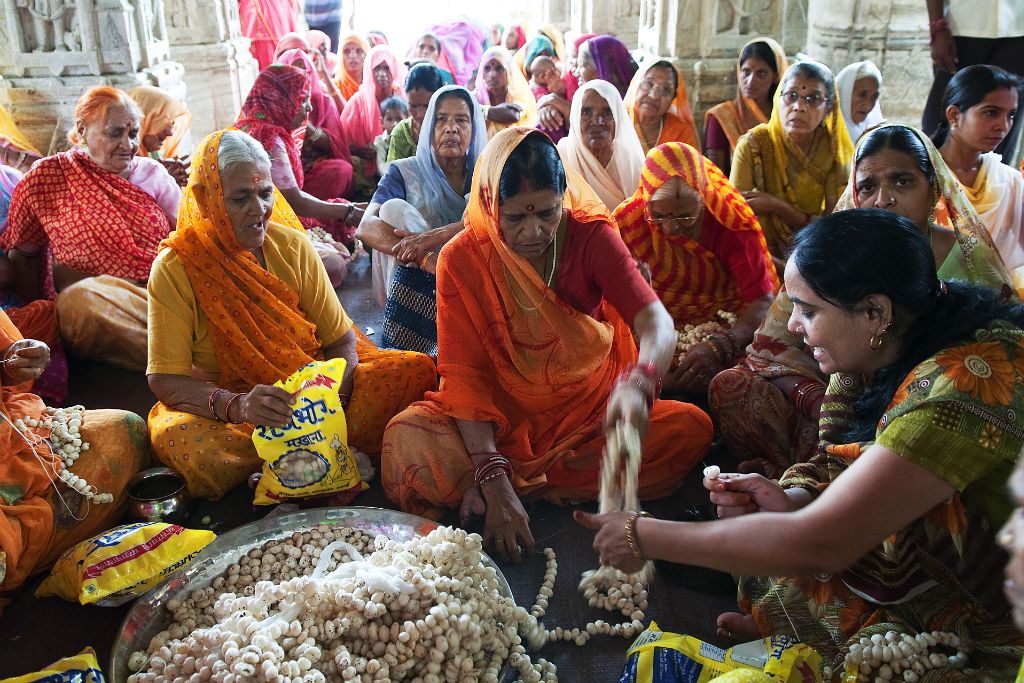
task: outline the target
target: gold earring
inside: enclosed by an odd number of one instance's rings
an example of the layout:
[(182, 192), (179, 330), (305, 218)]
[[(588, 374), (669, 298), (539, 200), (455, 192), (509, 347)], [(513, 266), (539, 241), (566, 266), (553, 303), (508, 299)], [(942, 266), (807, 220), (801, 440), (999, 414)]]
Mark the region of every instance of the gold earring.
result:
[(869, 341), (869, 345), (871, 349), (876, 351), (881, 349), (884, 343), (885, 337), (891, 326), (893, 321), (892, 318), (890, 320), (880, 332), (872, 335)]

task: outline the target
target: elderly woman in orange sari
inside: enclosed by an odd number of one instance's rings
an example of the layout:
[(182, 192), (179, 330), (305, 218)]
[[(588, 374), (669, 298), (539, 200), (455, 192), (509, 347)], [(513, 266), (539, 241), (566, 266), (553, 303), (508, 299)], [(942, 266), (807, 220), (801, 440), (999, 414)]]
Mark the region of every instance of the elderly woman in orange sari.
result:
[(608, 212), (586, 183), (562, 163), (551, 140), (538, 131), (517, 126), (497, 133), (478, 161), (463, 231), (444, 247), (437, 264), (438, 355), (441, 389), (397, 416), (386, 429), (381, 471), (386, 494), (406, 511), (437, 517), (447, 508), (459, 508), (462, 519), (484, 514), (484, 540), (500, 557), (519, 559), (520, 549), (534, 545), (529, 520), (519, 496), (536, 495), (557, 502), (596, 499), (605, 432), (627, 423), (646, 435), (639, 484), (641, 498), (667, 496), (710, 445), (711, 422), (701, 410), (689, 404), (658, 400), (659, 387), (676, 343), (671, 319), (610, 224)]
[(128, 91), (129, 96), (138, 104), (143, 113), (140, 131), (139, 155), (149, 157), (162, 163), (179, 185), (183, 186), (187, 183), (188, 171), (188, 156), (180, 157), (176, 156), (181, 139), (187, 131), (192, 117), (186, 105), (163, 90), (152, 86), (139, 86)]
[(146, 364), (146, 284), (159, 242), (173, 229), (182, 191), (160, 162), (138, 155), (141, 114), (137, 105), (127, 94), (109, 86), (97, 86), (83, 94), (76, 107), (71, 139), (76, 148), (41, 160), (18, 184), (12, 197), (8, 227), (0, 238), (0, 247), (8, 253), (17, 270), (16, 293), (25, 301), (55, 298), (61, 338), (73, 354), (140, 371)]
[(718, 168), (688, 144), (670, 143), (655, 147), (646, 157), (637, 192), (614, 211), (619, 230), (632, 255), (649, 270), (652, 286), (672, 316), (677, 329), (717, 320), (719, 310), (735, 314), (735, 322), (689, 349), (665, 378), (665, 390), (704, 394), (711, 379), (742, 355), (779, 288), (779, 281), (756, 216)]
[(689, 103), (685, 83), (675, 66), (668, 60), (656, 57), (642, 63), (633, 77), (624, 99), (624, 103), (646, 154), (655, 146), (672, 142), (684, 143), (696, 149), (700, 149), (694, 119)]
[(80, 436), (91, 448), (80, 453), (70, 470), (96, 488), (92, 493), (110, 493), (114, 499), (109, 505), (94, 502), (54, 476), (63, 466), (44, 441), (50, 437), (48, 428), (27, 426), (22, 433), (15, 429), (15, 423), (42, 419), (47, 406), (33, 391), (33, 382), (41, 376), (50, 360), (49, 348), (41, 341), (24, 338), (4, 312), (0, 313), (0, 447), (0, 538), (0, 615), (18, 590), (32, 575), (45, 570), (69, 547), (116, 524), (125, 510), (127, 482), (149, 462), (144, 423), (139, 415), (119, 410), (88, 410), (81, 414)]
[(340, 390), (349, 428), (349, 446), (366, 453), (379, 452), (384, 427), (395, 414), (436, 386), (435, 366), (427, 356), (408, 352), (379, 351), (355, 329), (331, 288), (326, 273), (294, 215), (284, 202), (276, 203), (269, 158), (258, 142), (235, 130), (212, 133), (201, 143), (182, 205), (182, 215), (176, 232), (163, 243), (150, 280), (148, 383), (159, 401), (149, 415), (154, 453), (161, 461), (184, 474), (191, 495), (218, 499), (261, 466), (251, 439), (253, 425), (284, 426), (291, 418), (290, 395), (274, 385), (314, 359), (346, 358), (347, 364)]
[(788, 68), (788, 61), (784, 49), (774, 39), (762, 37), (750, 41), (742, 48), (737, 65), (737, 96), (733, 99), (714, 106), (705, 113), (705, 133), (704, 154), (726, 174), (730, 172), (733, 152), (741, 136), (757, 125), (767, 123), (773, 108), (773, 102), (780, 78)]

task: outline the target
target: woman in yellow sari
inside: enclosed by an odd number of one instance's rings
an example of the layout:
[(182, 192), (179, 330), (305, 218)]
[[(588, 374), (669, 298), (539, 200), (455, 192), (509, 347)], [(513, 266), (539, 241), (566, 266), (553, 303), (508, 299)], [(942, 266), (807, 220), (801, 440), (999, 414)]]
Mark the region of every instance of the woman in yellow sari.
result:
[(769, 123), (756, 126), (739, 139), (734, 153), (730, 181), (744, 196), (759, 218), (770, 250), (779, 267), (796, 232), (817, 217), (831, 212), (846, 184), (853, 149), (838, 104), (833, 74), (824, 64), (812, 61), (802, 61), (791, 66), (785, 73), (776, 92), (774, 107)]
[(484, 537), (501, 557), (519, 559), (518, 546), (533, 546), (528, 517), (519, 497), (534, 494), (556, 502), (596, 499), (605, 433), (623, 421), (647, 433), (638, 487), (641, 498), (667, 496), (710, 445), (711, 423), (697, 406), (657, 399), (659, 382), (670, 361), (675, 342), (671, 319), (610, 224), (611, 219), (591, 188), (560, 160), (551, 140), (538, 131), (517, 127), (500, 132), (479, 157), (463, 231), (444, 247), (437, 264), (438, 354), (441, 389), (398, 415), (387, 428), (381, 460), (384, 491), (405, 510), (438, 517), (446, 508), (460, 508), (462, 518), (484, 514)]
[(487, 122), (488, 136), (492, 137), (498, 132), (512, 125), (535, 126), (537, 119), (537, 104), (528, 82), (520, 69), (515, 66), (511, 52), (500, 46), (492, 46), (486, 50), (482, 56), (475, 83), (474, 93), (483, 110)]
[(638, 135), (645, 154), (658, 145), (675, 142), (686, 144), (695, 149), (700, 149), (693, 115), (690, 107), (685, 83), (677, 68), (667, 59), (655, 57), (642, 62), (633, 77), (623, 101)]
[(733, 99), (714, 106), (705, 113), (705, 135), (704, 154), (726, 174), (730, 174), (733, 152), (741, 136), (757, 125), (768, 123), (780, 78), (788, 68), (788, 61), (784, 50), (780, 44), (771, 38), (761, 37), (749, 42), (742, 48), (737, 66), (737, 96)]
[(428, 357), (416, 353), (380, 351), (359, 334), (340, 305), (316, 253), (286, 201), (276, 200), (268, 155), (259, 143), (239, 131), (219, 131), (204, 138), (183, 199), (178, 229), (163, 244), (149, 283), (149, 385), (159, 401), (148, 416), (154, 453), (164, 463), (185, 475), (191, 495), (217, 499), (242, 482), (262, 465), (251, 440), (253, 425), (283, 426), (291, 419), (290, 395), (273, 385), (314, 359), (344, 357), (348, 362), (340, 390), (348, 424), (350, 445), (361, 452), (379, 452), (384, 426), (396, 413), (437, 385), (434, 365)]

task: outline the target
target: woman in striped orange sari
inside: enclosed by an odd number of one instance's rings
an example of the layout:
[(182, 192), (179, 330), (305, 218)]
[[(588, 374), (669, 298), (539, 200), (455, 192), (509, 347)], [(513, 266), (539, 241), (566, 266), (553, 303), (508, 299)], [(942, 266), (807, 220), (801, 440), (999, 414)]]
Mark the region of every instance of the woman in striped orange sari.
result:
[(612, 226), (607, 211), (588, 185), (560, 160), (550, 139), (536, 130), (516, 126), (497, 133), (479, 158), (462, 231), (442, 249), (437, 266), (438, 367), (442, 387), (395, 417), (385, 431), (381, 473), (385, 492), (406, 511), (434, 516), (461, 505), (462, 518), (483, 514), (485, 542), (503, 558), (520, 558), (518, 546), (533, 546), (529, 520), (519, 496), (536, 495), (555, 502), (595, 500), (606, 430), (624, 422), (646, 434), (637, 491), (642, 498), (667, 496), (710, 446), (711, 422), (701, 409), (689, 404), (657, 399), (657, 387), (672, 357), (674, 338), (670, 317), (645, 281)]
[(623, 239), (636, 260), (649, 270), (652, 285), (673, 318), (677, 329), (714, 320), (720, 310), (737, 315), (732, 328), (715, 334), (708, 340), (692, 346), (665, 378), (665, 390), (705, 393), (711, 378), (743, 353), (780, 286), (759, 222), (742, 196), (715, 165), (690, 146), (682, 143), (666, 143), (653, 148), (647, 156), (637, 192), (615, 210), (614, 215)]

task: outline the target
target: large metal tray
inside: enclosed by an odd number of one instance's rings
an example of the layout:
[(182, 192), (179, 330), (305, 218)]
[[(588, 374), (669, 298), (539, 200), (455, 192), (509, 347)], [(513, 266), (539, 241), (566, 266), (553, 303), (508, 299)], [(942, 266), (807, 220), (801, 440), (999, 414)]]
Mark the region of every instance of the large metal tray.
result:
[[(114, 645), (111, 661), (111, 680), (115, 683), (125, 683), (130, 673), (126, 662), (134, 651), (146, 650), (152, 637), (169, 626), (172, 620), (164, 604), (173, 598), (210, 585), (245, 553), (267, 541), (285, 537), (320, 524), (334, 524), (356, 528), (374, 535), (382, 534), (396, 541), (403, 541), (427, 534), (439, 526), (436, 522), (399, 511), (367, 507), (345, 507), (316, 509), (291, 513), (257, 521), (234, 529), (220, 536), (202, 550), (199, 556), (166, 582), (139, 598), (126, 617)], [(483, 553), (483, 564), (495, 568), (501, 594), (512, 599), (511, 589), (501, 571), (487, 555)]]

